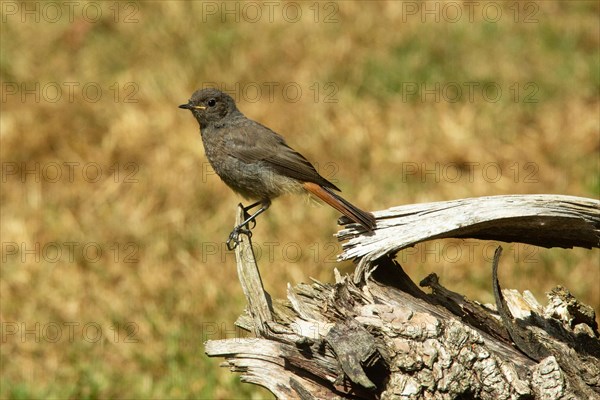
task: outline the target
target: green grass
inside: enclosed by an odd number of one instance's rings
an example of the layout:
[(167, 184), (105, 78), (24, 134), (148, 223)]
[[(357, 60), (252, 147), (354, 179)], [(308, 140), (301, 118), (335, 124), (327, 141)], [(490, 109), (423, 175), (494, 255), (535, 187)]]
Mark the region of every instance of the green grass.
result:
[[(239, 199), (208, 169), (196, 123), (189, 113), (177, 108), (199, 87), (211, 81), (241, 90), (255, 84), (264, 91), (261, 101), (249, 101), (238, 91), (239, 109), (280, 133), (341, 187), (349, 200), (371, 211), (401, 204), (497, 194), (554, 193), (599, 198), (599, 71), (598, 1), (536, 2), (535, 24), (513, 19), (512, 3), (504, 3), (501, 21), (421, 22), (420, 15), (403, 18), (401, 2), (340, 2), (335, 9), (321, 2), (316, 23), (312, 3), (300, 3), (304, 15), (297, 23), (284, 20), (278, 7), (273, 21), (244, 22), (205, 13), (207, 2), (137, 2), (115, 20), (111, 2), (99, 3), (103, 15), (93, 24), (81, 17), (81, 4), (73, 20), (21, 22), (21, 15), (3, 14), (0, 61), (3, 95), (0, 131), (3, 172), (1, 198), (2, 267), (0, 320), (2, 327), (0, 397), (9, 399), (190, 398), (270, 398), (268, 391), (238, 382), (240, 377), (204, 355), (203, 341), (236, 335), (233, 324), (246, 305), (236, 275), (233, 255), (223, 248)], [(338, 214), (327, 207), (314, 207), (302, 199), (287, 197), (277, 200), (257, 224), (253, 239), (262, 252), (260, 264), (266, 289), (275, 297), (285, 296), (287, 282), (332, 281), (334, 267), (349, 273), (353, 266), (332, 261), (341, 248), (332, 237)], [(502, 287), (530, 290), (544, 303), (544, 292), (561, 283), (581, 300), (600, 310), (598, 250), (536, 249), (506, 244), (500, 274)], [(480, 301), (492, 302), (489, 243), (474, 243), (473, 257), (467, 255), (471, 245), (462, 241), (441, 241), (421, 245), (399, 259), (415, 282), (436, 271), (446, 287)], [(465, 94), (455, 102), (405, 93), (408, 84), (446, 87), (453, 82), (463, 89), (467, 83), (501, 86), (503, 95), (495, 102), (487, 101), (478, 89), (472, 102)], [(11, 85), (36, 85), (58, 84), (64, 96), (54, 103), (44, 96), (10, 94)], [(281, 88), (293, 82), (303, 90), (297, 102), (286, 100)], [(54, 343), (43, 337), (44, 329), (54, 323), (62, 327), (62, 338)], [(100, 86), (103, 94), (93, 103), (80, 91), (87, 83)], [(88, 323), (99, 327), (103, 337), (94, 342), (81, 336)], [(464, 176), (455, 182), (441, 170), (456, 165)], [(498, 180), (484, 174), (486, 164), (503, 169)], [(21, 337), (21, 323), (29, 330), (39, 322), (41, 331)], [(63, 176), (53, 180), (53, 163), (61, 166)], [(79, 83), (70, 102), (67, 82)], [(137, 22), (125, 23), (124, 18), (134, 9)], [(272, 99), (267, 94), (267, 83), (275, 84)], [(74, 338), (68, 338), (68, 324), (74, 324)], [(58, 247), (62, 253), (55, 261), (49, 261)], [(322, 22), (333, 11), (336, 22)], [(19, 175), (38, 166), (41, 172)], [(74, 167), (72, 180), (65, 162)], [(426, 175), (439, 165), (440, 173)], [(103, 174), (95, 180), (96, 166)], [(456, 248), (464, 253), (455, 260)], [(11, 243), (20, 249), (13, 255)]]

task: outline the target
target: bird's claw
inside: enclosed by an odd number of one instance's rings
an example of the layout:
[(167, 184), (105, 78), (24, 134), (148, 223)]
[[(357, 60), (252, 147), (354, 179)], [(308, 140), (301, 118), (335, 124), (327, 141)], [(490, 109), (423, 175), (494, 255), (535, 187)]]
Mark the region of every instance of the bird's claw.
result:
[(242, 227), (237, 227), (233, 229), (233, 230), (230, 234), (228, 239), (226, 242), (227, 249), (230, 251), (235, 249), (239, 243), (240, 242), (239, 237), (240, 233), (246, 235), (250, 238), (252, 237), (252, 233), (250, 229), (245, 229)]

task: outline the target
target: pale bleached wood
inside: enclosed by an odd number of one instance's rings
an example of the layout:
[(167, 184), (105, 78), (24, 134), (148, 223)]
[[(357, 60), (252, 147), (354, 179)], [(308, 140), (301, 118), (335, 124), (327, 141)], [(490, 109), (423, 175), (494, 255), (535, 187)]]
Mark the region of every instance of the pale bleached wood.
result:
[(572, 196), (543, 195), (513, 195), (472, 198), (449, 201), (399, 206), (385, 210), (374, 212), (377, 222), (375, 233), (365, 234), (360, 226), (349, 224), (349, 228), (340, 231), (337, 235), (340, 241), (346, 241), (343, 245), (343, 253), (339, 256), (340, 260), (361, 258), (358, 271), (360, 276), (365, 265), (378, 258), (388, 254), (394, 254), (403, 249), (424, 241), (443, 238), (467, 238), (508, 242), (517, 242), (546, 247), (557, 247), (570, 248), (574, 246), (588, 248), (598, 247), (600, 240), (600, 202), (597, 200)]
[[(248, 303), (248, 307), (250, 314), (254, 320), (254, 328), (261, 332), (264, 332), (268, 323), (272, 321), (272, 315), (270, 303), (270, 297), (264, 288), (249, 237), (245, 234), (241, 234), (238, 238), (239, 242), (235, 249), (237, 271), (240, 282)], [(238, 212), (236, 218), (236, 227), (245, 219), (245, 213), (241, 204), (239, 208), (243, 211)]]
[[(257, 338), (208, 341), (205, 348), (208, 355), (226, 357), (226, 366), (240, 373), (243, 381), (266, 387), (279, 398), (301, 399), (342, 398), (375, 399), (450, 399), (454, 398), (513, 399), (599, 398), (600, 390), (600, 345), (594, 311), (576, 300), (565, 289), (557, 289), (550, 294), (550, 304), (545, 307), (530, 295), (508, 290), (502, 290), (509, 312), (502, 317), (511, 319), (512, 332), (524, 332), (545, 347), (539, 359), (532, 359), (513, 344), (500, 317), (492, 307), (481, 305), (443, 287), (433, 275), (421, 282), (432, 289), (432, 294), (425, 294), (412, 282), (392, 256), (399, 243), (425, 239), (406, 228), (383, 250), (375, 245), (373, 253), (363, 254), (364, 271), (344, 276), (336, 272), (335, 284), (315, 282), (288, 287), (287, 300), (271, 300), (264, 290), (248, 238), (243, 236), (236, 253), (239, 277), (248, 300), (248, 312), (238, 319), (238, 325), (254, 332)], [(563, 196), (559, 205), (549, 206), (545, 196), (524, 205), (525, 219), (519, 219), (516, 204), (512, 208), (512, 220), (517, 235), (549, 229), (541, 235), (546, 243), (560, 243), (565, 246), (585, 243), (597, 248), (598, 220), (597, 201)], [(492, 226), (480, 226), (482, 220), (497, 222), (510, 213), (506, 210), (493, 211), (491, 205), (496, 199), (478, 203), (487, 204), (488, 212), (475, 217), (474, 209), (468, 219), (475, 227), (460, 226), (451, 232), (473, 235), (487, 235), (494, 231)], [(430, 231), (435, 239), (444, 231), (445, 220), (441, 217), (448, 208), (440, 202), (438, 215), (428, 206), (428, 213), (407, 213), (408, 224), (436, 225), (427, 219), (433, 214), (439, 227)], [(557, 226), (566, 226), (567, 239), (558, 240)], [(501, 236), (511, 231), (510, 224), (504, 223)], [(576, 233), (569, 229), (578, 225), (584, 232)], [(462, 218), (456, 217), (448, 222), (457, 225)], [(538, 213), (531, 216), (533, 202)], [(388, 222), (379, 219), (379, 227)], [(380, 219), (386, 212), (375, 213)], [(576, 360), (575, 365), (564, 364)]]

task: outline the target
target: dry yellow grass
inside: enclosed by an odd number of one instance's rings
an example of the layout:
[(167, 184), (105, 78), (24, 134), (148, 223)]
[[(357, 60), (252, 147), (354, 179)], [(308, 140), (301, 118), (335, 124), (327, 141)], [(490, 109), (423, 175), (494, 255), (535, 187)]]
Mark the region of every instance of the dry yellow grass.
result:
[[(512, 193), (554, 193), (599, 197), (599, 7), (597, 1), (484, 3), (474, 8), (471, 22), (466, 4), (458, 3), (463, 14), (457, 20), (445, 3), (429, 2), (439, 23), (416, 2), (276, 3), (271, 19), (265, 3), (169, 2), (120, 3), (106, 2), (77, 3), (71, 19), (63, 3), (59, 19), (44, 2), (2, 2), (1, 75), (2, 84), (1, 143), (2, 170), (1, 217), (2, 265), (0, 321), (2, 325), (0, 398), (264, 398), (269, 393), (241, 383), (236, 376), (203, 355), (203, 340), (236, 335), (232, 323), (245, 307), (231, 255), (222, 244), (232, 226), (237, 198), (208, 168), (195, 120), (176, 106), (186, 101), (194, 90), (213, 81), (234, 90), (243, 112), (284, 135), (290, 144), (318, 164), (322, 174), (338, 183), (347, 198), (363, 208), (375, 210), (406, 203)], [(266, 287), (276, 297), (284, 296), (286, 283), (308, 282), (310, 277), (330, 282), (334, 267), (351, 272), (351, 265), (333, 262), (340, 246), (333, 239), (337, 214), (327, 207), (315, 207), (297, 198), (281, 198), (258, 222), (253, 239), (262, 252), (260, 263)], [(532, 290), (538, 298), (558, 283), (568, 287), (578, 298), (600, 310), (599, 251), (543, 249), (508, 244), (501, 270), (502, 286)], [(491, 302), (489, 243), (444, 242), (424, 244), (398, 257), (415, 281), (436, 270), (447, 287), (481, 301)], [(260, 18), (247, 4), (262, 6)], [(468, 86), (477, 84), (472, 100), (468, 96)], [(454, 103), (457, 87), (463, 95)], [(497, 9), (503, 14), (491, 23)], [(257, 87), (263, 97), (255, 102)]]

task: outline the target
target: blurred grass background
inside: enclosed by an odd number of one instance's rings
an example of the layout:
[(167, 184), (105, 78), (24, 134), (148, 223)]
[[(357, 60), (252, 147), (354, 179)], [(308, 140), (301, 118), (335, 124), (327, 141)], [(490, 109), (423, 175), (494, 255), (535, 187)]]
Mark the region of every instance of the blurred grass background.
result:
[[(0, 63), (2, 84), (1, 141), (2, 174), (0, 320), (2, 324), (0, 397), (14, 399), (51, 398), (270, 398), (269, 392), (246, 384), (203, 353), (204, 340), (236, 336), (233, 323), (246, 304), (235, 273), (234, 259), (223, 243), (233, 224), (235, 206), (240, 200), (208, 169), (196, 123), (189, 112), (177, 109), (196, 89), (214, 82), (232, 91), (244, 113), (284, 135), (290, 144), (318, 165), (321, 173), (341, 186), (347, 199), (369, 211), (408, 203), (515, 193), (556, 193), (599, 198), (599, 3), (595, 1), (477, 2), (471, 18), (466, 4), (457, 3), (463, 15), (439, 2), (275, 2), (271, 14), (265, 3), (171, 2), (80, 2), (70, 15), (64, 4), (61, 17), (42, 2), (3, 2)], [(337, 212), (288, 197), (278, 200), (259, 221), (253, 238), (261, 253), (260, 264), (266, 289), (277, 298), (285, 295), (286, 282), (332, 281), (332, 269), (352, 272), (352, 265), (333, 262), (340, 248), (333, 237)], [(503, 287), (531, 290), (544, 303), (544, 292), (561, 283), (583, 301), (600, 310), (599, 252), (507, 245), (500, 276)], [(490, 261), (494, 246), (484, 242), (445, 241), (422, 244), (397, 256), (415, 281), (435, 271), (447, 287), (482, 302), (492, 302)], [(470, 100), (467, 85), (476, 85)]]

